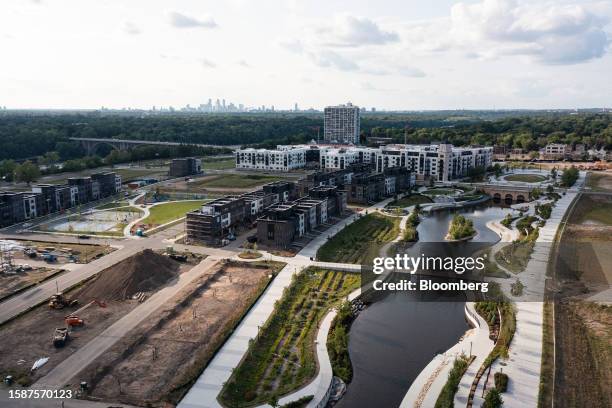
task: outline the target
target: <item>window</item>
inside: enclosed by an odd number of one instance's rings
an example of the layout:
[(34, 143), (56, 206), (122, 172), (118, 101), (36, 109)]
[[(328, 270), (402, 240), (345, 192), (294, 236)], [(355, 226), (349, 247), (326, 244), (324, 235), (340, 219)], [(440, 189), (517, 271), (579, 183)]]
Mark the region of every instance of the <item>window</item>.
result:
[(268, 240), (274, 240), (274, 224), (268, 224), (267, 227), (267, 236)]

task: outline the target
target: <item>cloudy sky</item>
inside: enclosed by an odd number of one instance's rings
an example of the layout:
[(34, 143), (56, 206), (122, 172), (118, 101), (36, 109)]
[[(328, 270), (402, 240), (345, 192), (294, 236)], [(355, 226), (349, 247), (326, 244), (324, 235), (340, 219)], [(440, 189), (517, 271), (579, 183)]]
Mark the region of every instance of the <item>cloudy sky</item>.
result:
[(180, 1), (134, 0), (3, 0), (0, 6), (0, 104), (12, 108), (72, 108), (176, 106), (195, 105), (219, 98), (250, 106), (273, 105), (277, 108), (291, 108), (296, 101), (302, 109), (350, 101), (357, 105), (382, 109), (534, 108), (612, 107), (612, 1), (555, 0), (551, 1), (491, 0), (459, 1), (445, 0), (249, 0), (184, 0)]

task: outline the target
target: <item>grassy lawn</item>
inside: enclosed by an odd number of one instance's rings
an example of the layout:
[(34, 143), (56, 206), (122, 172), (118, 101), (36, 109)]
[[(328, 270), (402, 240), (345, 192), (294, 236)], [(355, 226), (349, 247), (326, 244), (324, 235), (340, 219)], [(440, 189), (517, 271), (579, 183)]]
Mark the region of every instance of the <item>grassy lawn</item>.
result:
[(377, 213), (373, 213), (362, 217), (345, 228), (322, 246), (317, 253), (317, 259), (323, 261), (347, 263), (366, 263), (375, 257), (379, 256), (379, 252), (384, 243), (389, 242), (396, 238), (399, 232), (399, 226), (400, 218), (394, 217), (388, 217)]
[(495, 259), (501, 266), (514, 273), (520, 273), (525, 269), (533, 251), (534, 243), (529, 241), (520, 241), (522, 242), (511, 243), (505, 246), (495, 254)]
[(244, 359), (233, 373), (219, 396), (220, 401), (227, 407), (245, 407), (269, 402), (273, 396), (280, 396), (296, 389), (310, 381), (317, 371), (315, 348), (315, 341), (319, 323), (331, 307), (340, 303), (342, 299), (360, 285), (360, 275), (310, 268), (294, 276), (292, 282), (276, 305), (274, 311), (250, 346)]
[(126, 201), (118, 201), (116, 202), (112, 202), (100, 205), (94, 208), (100, 210), (107, 209), (114, 209), (114, 208), (127, 206), (129, 203)]
[(440, 195), (453, 195), (459, 191), (454, 189), (440, 188), (433, 188), (425, 191), (424, 194), (435, 196)]
[(144, 178), (152, 177), (168, 170), (160, 168), (152, 169), (136, 169), (120, 168), (118, 169), (113, 169), (113, 171), (121, 176), (123, 182), (125, 182), (137, 179)]
[(210, 158), (211, 159), (203, 158), (203, 165), (204, 170), (220, 170), (231, 169), (235, 168), (235, 159), (233, 158), (214, 159)]
[(212, 177), (199, 182), (196, 182), (198, 186), (213, 188), (245, 188), (254, 187), (275, 181), (282, 180), (281, 177), (262, 175), (251, 175), (230, 174), (216, 177)]
[(391, 202), (385, 207), (407, 207), (419, 204), (431, 203), (433, 201), (429, 197), (419, 194), (412, 194), (410, 195)]
[(209, 200), (197, 200), (193, 201), (188, 201), (167, 203), (161, 204), (151, 207), (150, 211), (150, 215), (141, 222), (142, 224), (155, 225), (161, 225), (172, 221), (182, 217), (188, 212), (192, 211), (200, 207), (205, 202)]
[(507, 181), (511, 181), (531, 183), (541, 182), (547, 179), (546, 178), (546, 177), (536, 174), (512, 174), (507, 176), (503, 177)]

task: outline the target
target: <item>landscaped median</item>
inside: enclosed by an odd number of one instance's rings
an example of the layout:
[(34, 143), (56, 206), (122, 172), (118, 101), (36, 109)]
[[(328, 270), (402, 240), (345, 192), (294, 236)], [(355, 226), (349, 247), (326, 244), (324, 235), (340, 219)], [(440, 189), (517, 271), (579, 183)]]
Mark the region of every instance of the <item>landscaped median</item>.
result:
[(315, 348), (315, 341), (319, 323), (332, 307), (338, 305), (350, 293), (360, 286), (360, 275), (309, 268), (294, 276), (291, 285), (285, 289), (282, 297), (276, 304), (273, 312), (255, 339), (250, 342), (249, 350), (224, 387), (218, 400), (227, 407), (246, 407), (278, 401), (281, 396), (296, 390), (303, 386), (313, 379), (317, 371)]

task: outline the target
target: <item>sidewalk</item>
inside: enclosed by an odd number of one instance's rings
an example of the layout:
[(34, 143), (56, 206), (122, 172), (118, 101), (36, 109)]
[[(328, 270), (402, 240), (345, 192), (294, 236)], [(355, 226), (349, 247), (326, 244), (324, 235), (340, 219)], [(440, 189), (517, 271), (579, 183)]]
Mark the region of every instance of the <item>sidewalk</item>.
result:
[[(318, 250), (327, 240), (329, 236), (333, 236), (358, 218), (355, 214), (337, 223), (324, 233), (313, 240), (297, 254), (295, 258), (286, 258), (287, 265), (277, 276), (212, 360), (179, 404), (178, 408), (205, 408), (222, 407), (216, 399), (222, 389), (225, 382), (230, 378), (233, 369), (239, 365), (249, 346), (249, 340), (256, 337), (259, 327), (263, 326), (273, 311), (275, 302), (281, 298), (284, 289), (290, 285), (292, 276), (301, 269), (312, 264), (309, 259), (315, 257)], [(301, 391), (311, 387), (316, 391), (317, 396), (324, 385), (328, 387), (329, 383), (323, 384), (328, 376), (317, 376), (314, 381), (298, 392), (291, 394), (291, 399), (296, 399), (303, 395), (313, 395), (313, 393), (303, 394)], [(326, 347), (326, 340), (320, 342), (319, 336), (327, 335), (327, 329), (319, 330), (317, 337), (317, 353), (322, 353), (319, 347)], [(383, 207), (393, 199), (389, 198), (362, 211), (371, 212)], [(318, 402), (313, 400), (309, 406)], [(325, 366), (320, 370), (328, 370)], [(326, 324), (332, 324), (330, 319)]]

